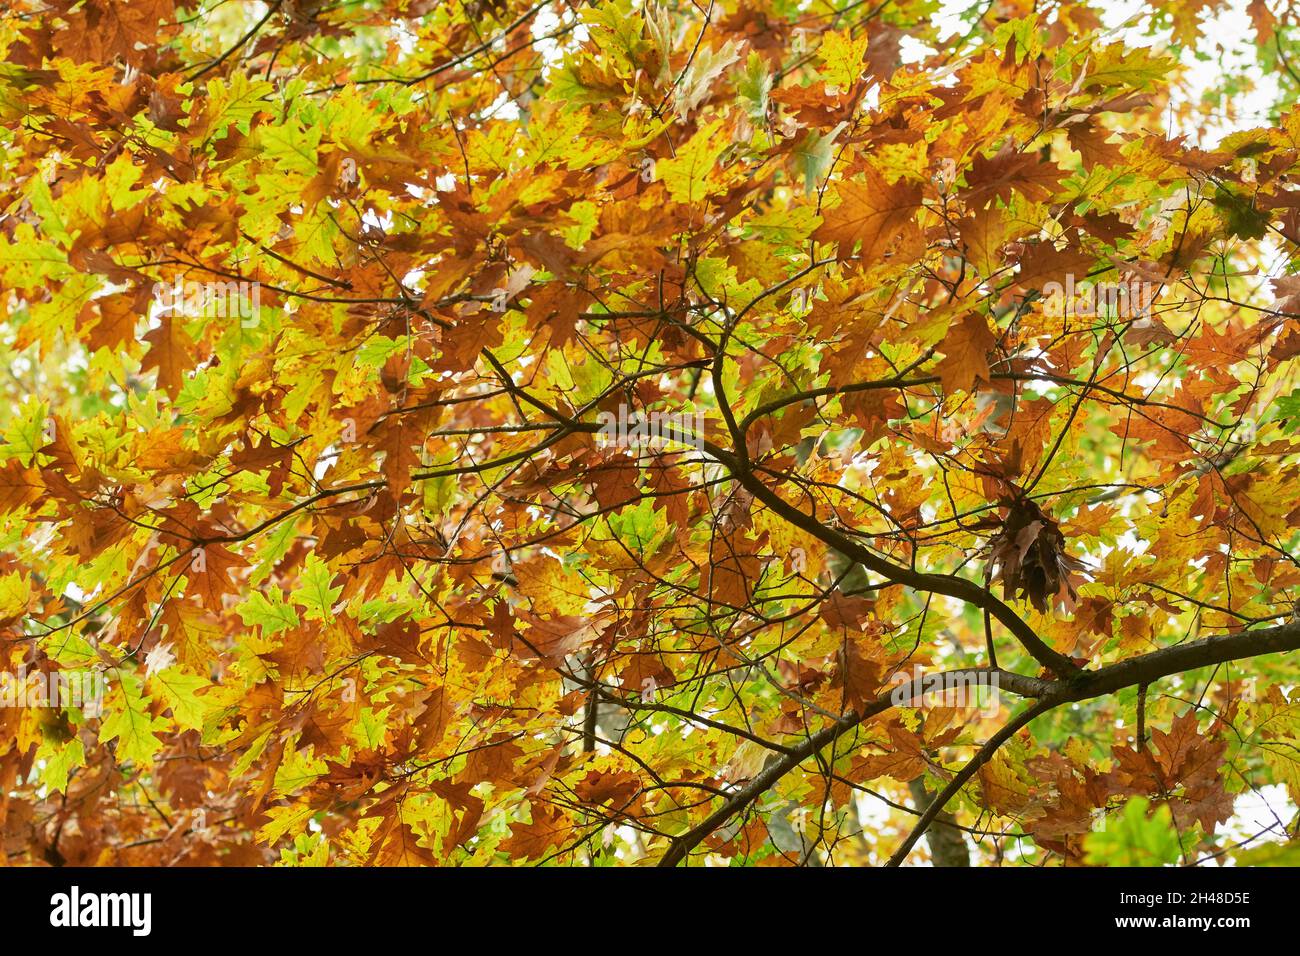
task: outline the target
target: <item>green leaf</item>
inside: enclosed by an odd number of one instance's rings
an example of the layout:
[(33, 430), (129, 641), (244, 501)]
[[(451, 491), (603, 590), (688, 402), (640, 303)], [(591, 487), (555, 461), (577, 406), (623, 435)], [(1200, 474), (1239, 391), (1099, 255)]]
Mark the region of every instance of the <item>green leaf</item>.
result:
[(303, 572), (300, 577), (301, 586), (292, 596), (292, 602), (306, 609), (305, 615), (306, 619), (324, 621), (330, 618), (333, 606), (343, 590), (343, 586), (333, 587), (329, 586), (333, 575), (324, 561), (315, 554), (311, 554), (307, 558)]
[(1088, 862), (1094, 865), (1117, 866), (1160, 866), (1173, 864), (1181, 859), (1182, 851), (1168, 806), (1162, 804), (1148, 817), (1149, 802), (1144, 797), (1136, 797), (1129, 800), (1120, 814), (1106, 817), (1106, 828), (1102, 831), (1088, 834), (1084, 841)]
[(143, 693), (141, 681), (132, 673), (118, 670), (118, 694), (111, 694), (105, 705), (106, 716), (100, 725), (99, 742), (116, 741), (115, 751), (118, 761), (130, 761), (143, 765), (151, 765), (154, 757), (164, 744), (157, 734), (168, 729), (168, 720), (151, 716), (149, 706), (150, 698)]
[(268, 598), (262, 591), (254, 591), (240, 604), (234, 608), (247, 626), (260, 626), (264, 635), (270, 635), (299, 625), (300, 621), (294, 608), (284, 602), (282, 593), (277, 589), (272, 589), (273, 600)]
[(84, 745), (79, 737), (74, 736), (69, 740), (59, 743), (46, 738), (38, 749), (37, 758), (43, 765), (41, 781), (54, 792), (65, 792), (70, 774), (73, 769), (85, 766)]
[(176, 667), (171, 667), (150, 676), (151, 685), (169, 705), (177, 725), (185, 729), (202, 730), (206, 715), (214, 709), (199, 693), (203, 689), (210, 686), (210, 682), (200, 676), (186, 673)]

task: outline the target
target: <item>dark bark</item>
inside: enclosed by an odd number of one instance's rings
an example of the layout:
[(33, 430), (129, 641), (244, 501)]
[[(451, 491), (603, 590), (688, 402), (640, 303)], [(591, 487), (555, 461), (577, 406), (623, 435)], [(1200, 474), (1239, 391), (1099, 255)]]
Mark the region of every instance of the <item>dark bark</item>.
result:
[[(940, 811), (935, 815), (933, 824), (925, 834), (934, 867), (970, 867), (970, 851), (963, 832), (955, 825), (956, 821), (948, 811)], [(919, 812), (923, 812), (933, 800), (933, 795), (927, 791), (922, 778), (918, 777), (908, 783), (914, 805)]]

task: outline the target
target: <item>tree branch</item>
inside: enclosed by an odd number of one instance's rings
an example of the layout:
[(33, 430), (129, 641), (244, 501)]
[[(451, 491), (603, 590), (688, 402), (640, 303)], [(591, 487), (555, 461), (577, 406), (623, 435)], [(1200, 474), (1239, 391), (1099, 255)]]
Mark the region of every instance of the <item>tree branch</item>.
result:
[[(1131, 686), (1149, 684), (1160, 678), (1236, 659), (1300, 649), (1300, 621), (1274, 627), (1198, 640), (1155, 651), (1091, 672), (1082, 672), (1065, 680), (1044, 680), (1001, 670), (965, 669), (930, 676), (954, 676), (973, 672), (997, 677), (998, 687), (1038, 700), (991, 738), (933, 802), (887, 865), (898, 866), (931, 822), (969, 778), (1012, 735), (1039, 715), (1063, 704), (1103, 696)], [(860, 713), (852, 711), (790, 750), (789, 754), (773, 761), (705, 821), (673, 840), (658, 866), (675, 866), (706, 837), (752, 803), (798, 765), (860, 723), (915, 695), (904, 689), (924, 678), (918, 678), (878, 697)]]

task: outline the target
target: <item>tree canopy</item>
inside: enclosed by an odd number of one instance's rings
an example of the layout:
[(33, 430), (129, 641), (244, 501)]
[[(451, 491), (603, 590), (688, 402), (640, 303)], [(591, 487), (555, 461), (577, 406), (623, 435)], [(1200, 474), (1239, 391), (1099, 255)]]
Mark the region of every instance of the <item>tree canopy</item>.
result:
[[(1290, 1), (1156, 0), (1127, 17), (1075, 0), (999, 0), (950, 11), (929, 0), (11, 0), (0, 20), (0, 347), (6, 367), (0, 428), (0, 814), (11, 864), (561, 865), (1128, 864), (1296, 862), (1300, 771), (1300, 363), (1300, 80)], [(1246, 10), (1244, 40), (1231, 50), (1220, 25)], [(1234, 815), (1247, 803), (1272, 816), (1247, 833)]]

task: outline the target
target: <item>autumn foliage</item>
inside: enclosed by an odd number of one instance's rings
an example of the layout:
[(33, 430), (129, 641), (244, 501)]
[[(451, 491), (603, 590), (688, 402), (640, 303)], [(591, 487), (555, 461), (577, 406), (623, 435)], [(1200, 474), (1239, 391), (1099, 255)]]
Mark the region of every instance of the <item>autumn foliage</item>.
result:
[[(1252, 1), (1247, 42), (1276, 88), (1261, 117), (1237, 109), (1250, 79), (1220, 72), (1203, 96), (1188, 93), (1225, 3), (1158, 0), (1120, 29), (1087, 3), (999, 0), (946, 20), (917, 0), (601, 0), (226, 0), (11, 0), (0, 17), (0, 343), (5, 363), (0, 469), (0, 809), (7, 860), (16, 864), (571, 865), (1296, 863), (1300, 779), (1300, 559), (1300, 127), (1289, 2)], [(1242, 801), (1268, 807), (1276, 822), (1255, 833), (1233, 829)], [(103, 680), (102, 700), (56, 694), (87, 673)]]

